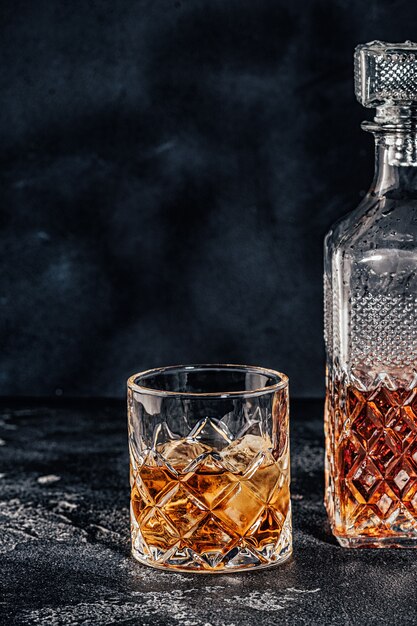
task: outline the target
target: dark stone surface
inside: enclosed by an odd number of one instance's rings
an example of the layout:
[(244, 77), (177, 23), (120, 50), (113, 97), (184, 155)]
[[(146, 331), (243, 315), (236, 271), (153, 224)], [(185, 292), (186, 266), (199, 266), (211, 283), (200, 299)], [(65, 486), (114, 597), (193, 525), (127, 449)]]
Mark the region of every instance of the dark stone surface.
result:
[(70, 395), (124, 396), (124, 379), (138, 369), (177, 363), (220, 362), (263, 364), (287, 372), (296, 396), (319, 397), (323, 391), (322, 318), (322, 239), (331, 222), (356, 205), (373, 176), (373, 140), (359, 129), (360, 121), (372, 113), (361, 108), (353, 96), (353, 46), (377, 38), (400, 41), (414, 36), (417, 3), (386, 0), (84, 0), (2, 0), (0, 54), (2, 104), (0, 108), (0, 267), (0, 343), (2, 351), (1, 395)]
[(118, 624), (160, 626), (272, 626), (278, 624), (375, 624), (400, 625), (415, 624), (417, 611), (415, 588), (417, 569), (416, 551), (407, 550), (370, 550), (346, 551), (337, 546), (329, 534), (322, 502), (323, 447), (321, 402), (300, 401), (292, 403), (292, 482), (294, 531), (294, 558), (283, 566), (252, 573), (211, 576), (167, 573), (142, 566), (129, 556), (128, 485), (128, 465), (125, 410), (122, 403), (100, 401), (39, 403), (2, 401), (2, 418), (0, 538), (2, 572), (1, 576), (3, 625), (65, 626)]

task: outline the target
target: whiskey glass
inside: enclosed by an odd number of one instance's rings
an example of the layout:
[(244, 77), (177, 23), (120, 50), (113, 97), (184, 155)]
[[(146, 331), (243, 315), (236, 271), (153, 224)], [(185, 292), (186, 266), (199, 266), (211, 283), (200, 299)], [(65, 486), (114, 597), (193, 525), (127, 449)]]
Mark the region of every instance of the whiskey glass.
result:
[(266, 567), (286, 561), (292, 553), (292, 537), (290, 491), (288, 378), (284, 374), (264, 368), (236, 365), (195, 365), (158, 368), (133, 375), (128, 381), (128, 414), (131, 496), (131, 532), (133, 556), (140, 562), (157, 568), (202, 573), (224, 573)]

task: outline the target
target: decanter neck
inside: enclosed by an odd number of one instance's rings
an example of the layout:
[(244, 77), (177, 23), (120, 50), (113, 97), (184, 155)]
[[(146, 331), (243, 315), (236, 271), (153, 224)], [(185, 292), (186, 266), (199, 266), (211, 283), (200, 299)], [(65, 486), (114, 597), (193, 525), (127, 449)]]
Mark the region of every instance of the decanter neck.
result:
[(377, 196), (398, 190), (401, 195), (417, 194), (417, 107), (384, 107), (378, 108), (374, 122), (363, 122), (362, 128), (373, 133), (375, 140), (375, 173), (371, 191)]

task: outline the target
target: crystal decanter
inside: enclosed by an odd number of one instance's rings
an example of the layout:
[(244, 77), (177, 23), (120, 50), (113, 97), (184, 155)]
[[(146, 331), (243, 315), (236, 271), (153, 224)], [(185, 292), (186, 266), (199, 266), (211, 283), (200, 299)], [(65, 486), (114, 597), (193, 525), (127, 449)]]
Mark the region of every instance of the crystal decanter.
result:
[(376, 41), (357, 47), (355, 54), (355, 89), (357, 97), (362, 106), (376, 108), (375, 121), (363, 123), (362, 128), (373, 133), (376, 147), (375, 175), (370, 189), (358, 207), (332, 227), (325, 240), (325, 335), (327, 359), (327, 381), (325, 416), (326, 453), (326, 484), (325, 501), (333, 532), (343, 547), (417, 547), (417, 43), (392, 44)]

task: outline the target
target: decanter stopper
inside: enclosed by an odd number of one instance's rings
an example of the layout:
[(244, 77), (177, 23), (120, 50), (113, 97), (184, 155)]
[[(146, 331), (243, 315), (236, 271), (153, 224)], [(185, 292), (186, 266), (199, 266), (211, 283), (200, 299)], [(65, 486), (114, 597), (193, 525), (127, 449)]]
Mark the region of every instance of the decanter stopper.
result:
[(358, 100), (363, 106), (373, 108), (385, 105), (401, 107), (406, 106), (417, 105), (417, 43), (406, 41), (402, 43), (389, 43), (378, 41), (374, 41), (355, 47), (355, 93)]

